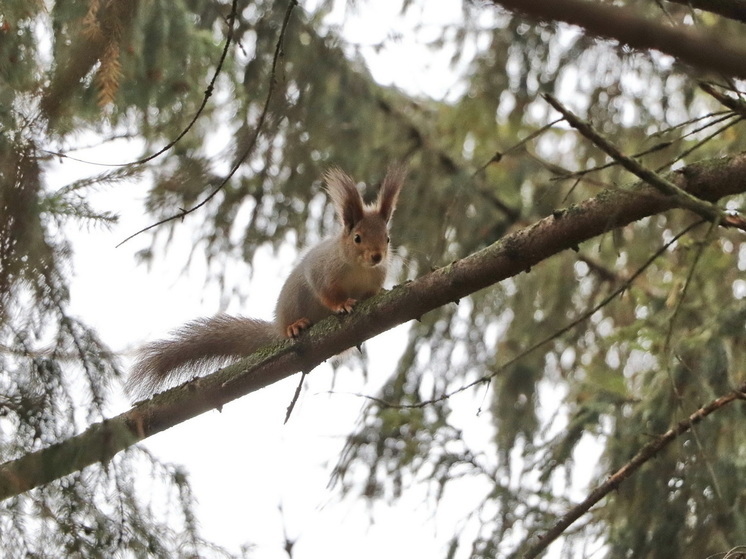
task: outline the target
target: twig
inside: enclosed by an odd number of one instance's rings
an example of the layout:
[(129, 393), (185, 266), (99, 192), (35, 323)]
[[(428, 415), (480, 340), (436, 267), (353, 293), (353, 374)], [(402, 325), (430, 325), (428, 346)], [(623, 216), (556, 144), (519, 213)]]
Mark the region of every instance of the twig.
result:
[(652, 133), (649, 137), (661, 137), (665, 134), (673, 132), (675, 130), (709, 119), (716, 119), (709, 123), (705, 124), (702, 128), (698, 128), (691, 132), (688, 132), (685, 136), (722, 121), (722, 120), (733, 117), (731, 110), (720, 110), (722, 111), (713, 112), (703, 115), (698, 116), (676, 124), (668, 126)]
[[(567, 180), (573, 178), (580, 178), (591, 173), (597, 172), (614, 166), (618, 164), (616, 161), (602, 164), (589, 168), (577, 171), (562, 170), (560, 173), (561, 168), (557, 166), (554, 166), (555, 172), (559, 176), (549, 179), (553, 181), (558, 181)], [(632, 157), (637, 158), (657, 152), (670, 147), (673, 142), (669, 141), (663, 141), (640, 152), (635, 153)], [(600, 186), (608, 187), (608, 184), (601, 184)]]
[[(709, 118), (718, 117), (713, 120), (686, 133), (678, 138), (680, 140), (727, 120), (733, 119), (736, 115), (728, 109), (719, 113), (714, 113), (694, 118), (676, 125), (665, 130), (654, 133), (653, 136), (660, 136), (675, 129)], [(549, 180), (560, 181), (580, 177), (587, 181), (586, 174), (609, 168), (619, 164), (616, 160), (576, 172), (564, 171), (554, 171), (558, 175)], [(655, 172), (660, 172), (669, 167), (675, 162), (688, 155), (731, 126), (737, 124), (740, 119), (725, 124), (707, 137), (678, 155), (675, 159), (658, 168)], [(634, 153), (631, 157), (636, 159), (670, 147), (675, 142), (668, 140), (658, 143), (642, 151)], [(564, 198), (568, 197), (577, 184), (577, 181)]]
[(41, 149), (44, 152), (59, 157), (82, 163), (98, 166), (115, 167), (121, 167), (137, 165), (141, 165), (150, 161), (156, 158), (172, 148), (189, 132), (201, 115), (209, 99), (212, 95), (214, 89), (214, 85), (221, 71), (231, 43), (233, 39), (234, 27), (237, 11), (237, 6), (238, 0), (233, 0), (230, 13), (228, 17), (228, 30), (224, 47), (222, 53), (212, 77), (204, 93), (204, 96), (200, 106), (187, 126), (180, 132), (178, 136), (158, 151), (150, 155), (135, 161), (123, 163), (105, 163), (88, 161), (68, 155), (64, 153)]
[(551, 106), (563, 115), (569, 124), (629, 171), (664, 194), (671, 196), (675, 196), (679, 205), (696, 213), (705, 219), (712, 222), (716, 221), (725, 225), (731, 226), (746, 230), (746, 223), (736, 216), (725, 215), (716, 205), (698, 198), (680, 188), (672, 182), (662, 177), (653, 171), (645, 167), (632, 158), (626, 156), (607, 140), (599, 134), (587, 123), (578, 118), (551, 95), (545, 93), (543, 96)]
[[(675, 163), (684, 159), (692, 153), (731, 127), (736, 125), (744, 120), (745, 118), (731, 113), (729, 118), (735, 117), (735, 120), (726, 123), (704, 138), (682, 152), (677, 154), (676, 157), (665, 164), (656, 169), (656, 172), (660, 172), (670, 167)], [(692, 132), (689, 134), (694, 134), (707, 127), (717, 123), (710, 123), (710, 124)]]
[(708, 242), (712, 237), (716, 229), (716, 224), (712, 223), (705, 236), (698, 248), (691, 266), (690, 267), (683, 287), (669, 322), (664, 344), (664, 351), (669, 352), (671, 341), (676, 321), (680, 312), (682, 305), (693, 279), (694, 273), (700, 261)]
[(646, 462), (656, 455), (679, 436), (689, 430), (708, 416), (736, 400), (746, 400), (746, 382), (727, 395), (719, 397), (690, 415), (687, 419), (680, 422), (663, 434), (641, 448), (639, 452), (627, 463), (610, 476), (606, 481), (591, 492), (582, 502), (577, 504), (564, 515), (546, 532), (539, 537), (539, 541), (527, 549), (523, 556), (524, 559), (534, 559), (554, 541), (572, 524), (609, 493), (619, 487), (621, 483), (629, 477)]
[(287, 408), (284, 423), (287, 424), (293, 411), (296, 404), (299, 398), (302, 387), (308, 373), (304, 369), (301, 373), (301, 377), (297, 386), (295, 392), (291, 401)]
[(268, 113), (270, 102), (273, 95), (276, 83), (276, 71), (291, 13), (293, 9), (297, 4), (297, 0), (290, 0), (283, 20), (274, 55), (270, 73), (268, 90), (264, 105), (249, 145), (220, 184), (206, 197), (196, 205), (188, 209), (183, 209), (178, 213), (163, 219), (146, 227), (127, 237), (116, 246), (120, 246), (136, 236), (149, 230), (176, 219), (182, 219), (207, 204), (218, 192), (222, 190), (253, 150), (255, 146)]
[(472, 175), (472, 179), (478, 174), (482, 172), (490, 165), (501, 161), (504, 156), (516, 151), (526, 145), (530, 141), (541, 135), (548, 130), (561, 121), (563, 119), (557, 119), (532, 132), (515, 144), (510, 147), (504, 152), (496, 151), (494, 155), (486, 162), (477, 169)]
[(743, 117), (746, 117), (746, 103), (739, 99), (735, 99), (715, 89), (712, 84), (705, 82), (700, 82), (698, 87), (714, 98), (724, 106)]

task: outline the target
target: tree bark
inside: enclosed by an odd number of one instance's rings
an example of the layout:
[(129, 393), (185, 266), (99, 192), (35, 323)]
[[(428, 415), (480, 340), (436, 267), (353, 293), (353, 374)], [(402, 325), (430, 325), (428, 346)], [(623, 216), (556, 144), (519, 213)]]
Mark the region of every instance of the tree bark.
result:
[[(677, 197), (667, 196), (639, 181), (627, 189), (608, 189), (579, 204), (560, 210), (530, 226), (506, 236), (497, 242), (467, 257), (362, 303), (348, 317), (332, 317), (320, 323), (296, 340), (278, 343), (215, 373), (189, 382), (158, 395), (113, 418), (93, 425), (79, 435), (0, 465), (0, 500), (14, 496), (99, 462), (106, 462), (119, 452), (148, 437), (211, 409), (219, 409), (226, 403), (301, 371), (309, 371), (328, 358), (389, 329), (507, 278), (526, 272), (546, 258), (577, 246), (582, 242), (645, 217), (676, 208)], [(746, 153), (695, 163), (666, 177), (682, 189), (704, 200), (713, 202), (723, 197), (746, 192)]]

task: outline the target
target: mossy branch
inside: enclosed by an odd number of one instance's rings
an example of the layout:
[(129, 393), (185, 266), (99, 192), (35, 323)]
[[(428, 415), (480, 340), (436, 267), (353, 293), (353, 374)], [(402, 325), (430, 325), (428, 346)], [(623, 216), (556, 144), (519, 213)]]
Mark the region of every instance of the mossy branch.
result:
[[(327, 359), (380, 333), (505, 279), (528, 271), (543, 260), (613, 229), (621, 227), (640, 219), (678, 207), (679, 197), (665, 195), (641, 181), (626, 189), (611, 189), (583, 202), (553, 214), (528, 227), (510, 234), (485, 249), (362, 303), (354, 312), (344, 318), (332, 317), (318, 324), (296, 341), (286, 341), (264, 349), (233, 365), (160, 394), (111, 419), (95, 424), (79, 435), (0, 465), (0, 500), (14, 496), (99, 462), (106, 462), (119, 452), (148, 437), (212, 409), (219, 409), (226, 403), (301, 371), (309, 371)], [(746, 152), (735, 156), (692, 164), (665, 177), (680, 189), (709, 202), (746, 191)]]

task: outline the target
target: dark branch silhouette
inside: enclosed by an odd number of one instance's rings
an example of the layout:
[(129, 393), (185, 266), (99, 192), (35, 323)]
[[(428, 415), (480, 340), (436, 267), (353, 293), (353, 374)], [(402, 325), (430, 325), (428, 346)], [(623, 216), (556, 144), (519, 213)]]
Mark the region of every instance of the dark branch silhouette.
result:
[(635, 14), (633, 9), (584, 0), (492, 0), (494, 4), (502, 6), (512, 11), (525, 14), (534, 19), (557, 21), (579, 26), (592, 35), (616, 40), (635, 49), (654, 49), (707, 72), (719, 72), (726, 76), (741, 78), (746, 78), (746, 50), (741, 43), (729, 44), (719, 38), (689, 28), (685, 29), (669, 27)]

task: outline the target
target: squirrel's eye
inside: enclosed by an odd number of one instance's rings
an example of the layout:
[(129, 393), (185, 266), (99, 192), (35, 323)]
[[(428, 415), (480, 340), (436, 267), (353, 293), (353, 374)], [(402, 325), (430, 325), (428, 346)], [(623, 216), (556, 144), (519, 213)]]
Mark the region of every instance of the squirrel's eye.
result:
[(388, 236), (387, 235), (386, 240), (387, 244), (390, 243), (390, 237)]
[(359, 234), (355, 234), (353, 241), (358, 244), (361, 243), (361, 238)]

